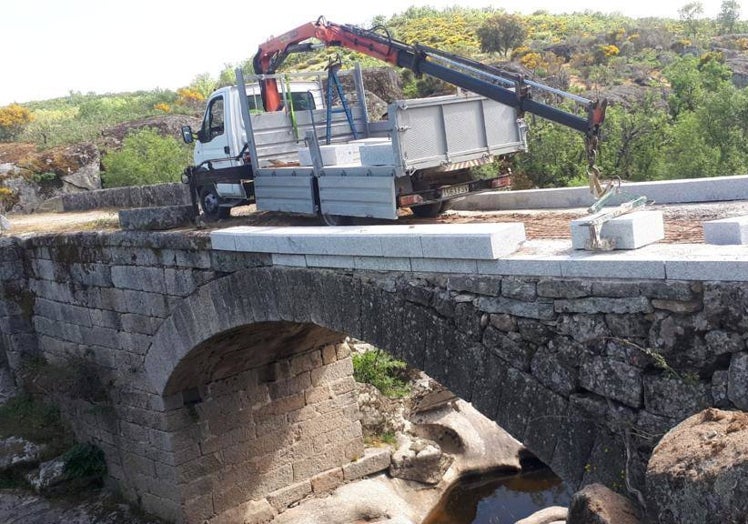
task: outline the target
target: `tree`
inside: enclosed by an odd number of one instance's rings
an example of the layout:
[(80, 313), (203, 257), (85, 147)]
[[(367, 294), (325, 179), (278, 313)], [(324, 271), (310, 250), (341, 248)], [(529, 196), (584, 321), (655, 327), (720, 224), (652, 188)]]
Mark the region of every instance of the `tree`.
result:
[(696, 1), (686, 4), (678, 10), (679, 17), (685, 23), (687, 34), (690, 36), (695, 36), (698, 32), (698, 24), (699, 26), (698, 18), (703, 12), (703, 3)]
[(721, 8), (717, 18), (718, 27), (719, 27), (720, 34), (729, 34), (734, 32), (735, 26), (740, 16), (740, 4), (735, 0), (723, 0), (721, 4)]
[(241, 68), (244, 75), (245, 79), (249, 76), (254, 74), (253, 60), (250, 58), (238, 64), (225, 64), (224, 69), (220, 72), (217, 87), (222, 87), (236, 84), (235, 68)]
[(487, 19), (477, 30), (477, 35), (483, 52), (497, 52), (503, 56), (507, 56), (511, 50), (522, 44), (527, 35), (527, 31), (523, 19), (518, 16), (510, 14), (499, 13)]
[(204, 99), (208, 98), (212, 92), (216, 89), (217, 83), (211, 76), (209, 73), (203, 73), (194, 77), (191, 83), (188, 87), (193, 90), (196, 91), (202, 95)]
[(27, 124), (33, 120), (31, 112), (26, 108), (18, 104), (11, 104), (0, 109), (0, 140), (13, 140), (18, 136)]

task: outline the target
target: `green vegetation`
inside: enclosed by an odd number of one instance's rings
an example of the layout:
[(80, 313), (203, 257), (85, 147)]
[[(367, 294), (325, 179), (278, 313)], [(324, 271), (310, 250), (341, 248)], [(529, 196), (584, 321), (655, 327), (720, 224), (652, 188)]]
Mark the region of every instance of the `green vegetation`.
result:
[(354, 377), (356, 381), (373, 385), (384, 395), (390, 398), (401, 398), (411, 392), (405, 377), (406, 363), (393, 358), (379, 349), (362, 353), (353, 353)]
[(107, 468), (104, 453), (99, 447), (89, 443), (77, 443), (70, 448), (63, 454), (62, 458), (65, 462), (64, 471), (68, 478), (79, 478), (100, 477), (106, 474)]
[(184, 169), (191, 161), (191, 151), (173, 137), (163, 137), (153, 130), (146, 128), (130, 134), (124, 139), (122, 148), (118, 151), (107, 154), (103, 160), (106, 170), (102, 175), (102, 179), (106, 187), (152, 184), (166, 182), (176, 182)]
[(364, 444), (368, 447), (372, 447), (395, 446), (397, 443), (397, 441), (395, 433), (386, 431), (378, 435), (364, 436)]
[(0, 438), (6, 438), (12, 436), (17, 436), (36, 443), (47, 445), (46, 459), (59, 455), (72, 444), (72, 435), (64, 423), (57, 407), (30, 395), (22, 395), (11, 399), (0, 407)]
[[(730, 66), (748, 56), (748, 21), (741, 18), (739, 1), (723, 0), (716, 18), (705, 18), (702, 1), (685, 2), (669, 19), (654, 18), (636, 19), (591, 11), (558, 15), (540, 11), (525, 16), (498, 9), (410, 7), (398, 15), (376, 17), (372, 24), (379, 32), (406, 42), (431, 46), (525, 74), (529, 78), (590, 98), (606, 96), (611, 100), (598, 162), (605, 176), (642, 180), (740, 174), (748, 172), (748, 91), (735, 86)], [(103, 95), (72, 93), (68, 97), (0, 108), (0, 140), (33, 141), (42, 147), (97, 140), (102, 129), (119, 123), (170, 113), (200, 115), (205, 99), (214, 88), (232, 83), (236, 65), (251, 75), (252, 62), (250, 57), (238, 64), (227, 64), (215, 77), (209, 73), (196, 75), (190, 85), (177, 90)], [(526, 114), (530, 128), (528, 153), (514, 156), (511, 167), (521, 187), (553, 187), (587, 183), (581, 134)], [(128, 138), (122, 152), (111, 151), (103, 159), (105, 185), (118, 185), (157, 182), (152, 173), (165, 171), (163, 179), (174, 180), (190, 159), (185, 148), (147, 134)], [(358, 61), (364, 66), (384, 66), (379, 60), (340, 48), (328, 48), (310, 53), (292, 54), (280, 71), (320, 70), (339, 54), (345, 68)], [(402, 69), (400, 74), (406, 98), (452, 93), (455, 86)], [(561, 100), (535, 92), (535, 98), (558, 105)], [(156, 162), (164, 154), (166, 167)], [(571, 104), (565, 109), (585, 111)]]

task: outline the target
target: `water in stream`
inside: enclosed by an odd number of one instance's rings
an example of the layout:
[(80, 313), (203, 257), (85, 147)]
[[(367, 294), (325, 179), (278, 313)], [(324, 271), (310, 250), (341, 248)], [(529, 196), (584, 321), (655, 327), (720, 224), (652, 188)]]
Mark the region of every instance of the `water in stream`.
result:
[(440, 503), (425, 520), (423, 524), (512, 524), (518, 520), (526, 517), (541, 509), (551, 506), (568, 506), (573, 492), (548, 468), (538, 468), (518, 474), (495, 473), (462, 480), (447, 492)]

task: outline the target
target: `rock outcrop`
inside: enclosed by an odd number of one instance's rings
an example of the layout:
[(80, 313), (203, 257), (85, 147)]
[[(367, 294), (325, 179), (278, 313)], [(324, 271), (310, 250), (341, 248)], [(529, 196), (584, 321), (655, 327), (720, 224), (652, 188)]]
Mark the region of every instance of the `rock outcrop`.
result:
[(638, 511), (632, 502), (621, 495), (600, 484), (589, 484), (573, 495), (570, 505), (567, 520), (568, 524), (639, 524)]
[(68, 146), (60, 146), (41, 151), (32, 150), (24, 144), (19, 144), (19, 149), (13, 152), (4, 147), (4, 156), (10, 161), (0, 164), (0, 211), (15, 213), (29, 213), (38, 210), (46, 200), (64, 194), (101, 189), (100, 166), (100, 156), (98, 148), (93, 143), (81, 143)]
[(4, 470), (20, 466), (31, 465), (37, 463), (44, 450), (43, 446), (37, 444), (16, 436), (12, 436), (7, 438), (0, 440), (0, 470)]
[(646, 485), (649, 517), (654, 521), (663, 524), (692, 522), (701, 524), (735, 522), (744, 522), (748, 511), (748, 413), (722, 410), (710, 408), (688, 418), (669, 431), (657, 445), (649, 462), (646, 474)]
[(200, 119), (192, 116), (175, 114), (171, 115), (166, 115), (150, 117), (118, 124), (109, 127), (101, 131), (102, 143), (103, 150), (116, 150), (120, 148), (124, 139), (129, 133), (148, 128), (152, 129), (164, 136), (170, 136), (181, 141), (181, 127), (185, 125), (190, 125), (195, 130), (200, 124)]

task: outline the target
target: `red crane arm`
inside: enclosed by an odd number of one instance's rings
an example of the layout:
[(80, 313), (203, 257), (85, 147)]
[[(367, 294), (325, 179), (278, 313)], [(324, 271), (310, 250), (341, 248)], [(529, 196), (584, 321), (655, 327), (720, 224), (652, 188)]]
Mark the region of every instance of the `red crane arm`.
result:
[[(315, 22), (302, 25), (282, 35), (271, 39), (260, 45), (257, 53), (254, 58), (254, 65), (255, 73), (259, 75), (275, 73), (287, 56), (294, 52), (312, 50), (312, 43), (301, 44), (305, 41), (314, 38), (320, 41), (327, 46), (340, 46), (372, 56), (397, 66), (397, 50), (391, 46), (381, 42), (358, 35), (337, 24), (327, 22), (321, 17)], [(282, 104), (275, 79), (261, 79), (260, 84), (263, 102), (266, 111), (276, 111), (282, 109)]]

